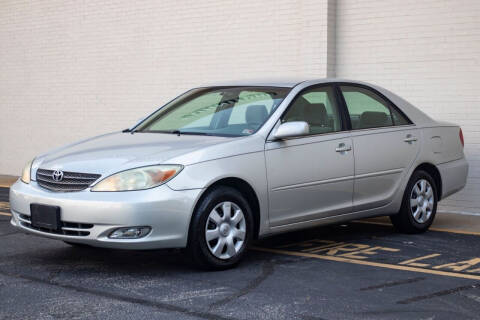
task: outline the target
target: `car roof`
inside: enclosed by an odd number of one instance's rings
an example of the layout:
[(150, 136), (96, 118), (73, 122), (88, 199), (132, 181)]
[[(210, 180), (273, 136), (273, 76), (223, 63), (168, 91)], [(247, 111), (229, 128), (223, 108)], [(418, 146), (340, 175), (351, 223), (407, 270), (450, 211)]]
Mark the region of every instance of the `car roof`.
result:
[(335, 82), (345, 82), (362, 84), (362, 82), (351, 80), (336, 78), (330, 78), (308, 79), (292, 78), (288, 79), (284, 78), (275, 78), (273, 79), (249, 79), (230, 81), (225, 81), (206, 84), (205, 86), (260, 86), (283, 87), (288, 87), (292, 88), (301, 83), (305, 83), (309, 85), (324, 83)]

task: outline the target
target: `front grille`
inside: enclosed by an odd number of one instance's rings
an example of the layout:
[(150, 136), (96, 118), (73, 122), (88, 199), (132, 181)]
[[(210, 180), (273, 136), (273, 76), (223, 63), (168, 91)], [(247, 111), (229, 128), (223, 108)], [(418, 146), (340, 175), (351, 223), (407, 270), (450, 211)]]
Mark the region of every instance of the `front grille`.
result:
[(54, 230), (45, 228), (35, 227), (31, 225), (31, 219), (29, 215), (20, 214), (19, 219), (22, 226), (39, 231), (55, 234), (71, 236), (87, 236), (91, 233), (86, 230), (93, 228), (94, 224), (86, 224), (82, 223), (70, 222), (61, 221), (61, 226), (60, 230)]
[(70, 192), (79, 191), (83, 190), (87, 188), (101, 176), (100, 174), (79, 173), (75, 172), (63, 172), (63, 178), (61, 181), (57, 181), (53, 180), (53, 174), (54, 170), (38, 169), (36, 175), (37, 183), (42, 187), (52, 191), (61, 192)]

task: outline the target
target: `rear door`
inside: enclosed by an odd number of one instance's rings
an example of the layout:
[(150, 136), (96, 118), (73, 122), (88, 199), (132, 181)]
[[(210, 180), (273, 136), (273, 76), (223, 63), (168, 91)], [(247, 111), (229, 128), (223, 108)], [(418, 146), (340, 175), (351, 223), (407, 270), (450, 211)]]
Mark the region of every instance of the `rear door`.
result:
[(269, 193), (270, 223), (272, 227), (317, 219), (332, 215), (349, 213), (352, 209), (352, 202), (354, 163), (352, 144), (350, 133), (344, 130), (336, 92), (332, 86), (323, 85), (301, 91), (282, 117), (280, 122), (299, 121), (306, 121), (310, 127), (310, 133), (306, 135), (277, 141), (267, 141), (266, 146), (266, 163)]
[(353, 211), (359, 211), (381, 207), (391, 202), (399, 187), (402, 179), (412, 164), (419, 151), (419, 130), (387, 99), (373, 89), (358, 85), (340, 85), (339, 88), (345, 101), (351, 124), (353, 144), (355, 159), (355, 175), (353, 201)]

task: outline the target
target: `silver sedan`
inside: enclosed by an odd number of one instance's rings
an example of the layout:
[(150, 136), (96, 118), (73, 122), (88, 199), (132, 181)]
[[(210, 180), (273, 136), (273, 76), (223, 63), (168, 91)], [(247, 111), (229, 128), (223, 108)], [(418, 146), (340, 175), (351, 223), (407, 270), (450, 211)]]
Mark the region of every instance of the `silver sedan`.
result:
[(252, 239), (304, 228), (362, 218), (389, 215), (395, 227), (401, 232), (418, 233), (427, 230), (434, 219), (438, 201), (464, 187), (469, 167), (464, 156), (462, 131), (457, 125), (435, 121), (400, 97), (380, 87), (359, 82), (334, 79), (322, 80), (285, 83), (241, 83), (195, 88), (181, 95), (130, 128), (77, 142), (38, 156), (25, 166), (21, 178), (10, 189), (12, 225), (29, 233), (61, 240), (73, 245), (88, 245), (101, 247), (131, 249), (186, 248), (195, 263), (203, 267), (217, 269), (228, 268), (238, 263)]

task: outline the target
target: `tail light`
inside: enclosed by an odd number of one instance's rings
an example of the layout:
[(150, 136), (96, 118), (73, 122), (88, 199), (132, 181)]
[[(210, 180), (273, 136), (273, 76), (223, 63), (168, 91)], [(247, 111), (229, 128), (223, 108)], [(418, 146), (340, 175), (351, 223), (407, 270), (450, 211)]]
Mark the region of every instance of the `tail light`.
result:
[(464, 146), (464, 138), (463, 133), (461, 128), (460, 127), (459, 134), (459, 138), (461, 142), (462, 146)]

